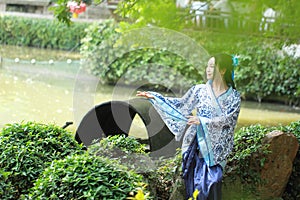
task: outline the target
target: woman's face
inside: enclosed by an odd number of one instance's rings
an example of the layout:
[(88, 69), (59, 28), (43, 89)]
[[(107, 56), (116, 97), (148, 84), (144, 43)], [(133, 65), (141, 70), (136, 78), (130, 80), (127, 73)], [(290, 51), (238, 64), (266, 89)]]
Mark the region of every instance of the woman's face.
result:
[(214, 75), (215, 65), (215, 58), (213, 57), (211, 57), (208, 62), (207, 65), (206, 70), (206, 74), (207, 80), (212, 80)]

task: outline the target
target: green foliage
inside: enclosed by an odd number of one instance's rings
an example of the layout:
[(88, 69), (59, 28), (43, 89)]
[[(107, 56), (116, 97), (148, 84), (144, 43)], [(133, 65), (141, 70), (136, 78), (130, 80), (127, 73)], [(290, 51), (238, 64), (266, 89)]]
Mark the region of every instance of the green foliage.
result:
[[(130, 85), (147, 85), (144, 83), (161, 83), (168, 88), (180, 88), (184, 85), (189, 85), (203, 82), (202, 75), (195, 67), (190, 64), (183, 58), (175, 54), (164, 49), (145, 48), (127, 52), (116, 48), (118, 44), (118, 40), (124, 33), (118, 32), (119, 26), (112, 21), (105, 21), (107, 22), (91, 25), (87, 31), (87, 35), (83, 40), (81, 52), (86, 61), (83, 66), (91, 73), (99, 77), (102, 82), (111, 84), (120, 83)], [(205, 48), (209, 48), (211, 52), (222, 52), (234, 53), (240, 55), (240, 64), (236, 69), (235, 81), (238, 89), (244, 98), (254, 99), (260, 102), (268, 99), (280, 101), (290, 105), (300, 105), (300, 71), (294, 66), (299, 66), (300, 59), (295, 59), (279, 52), (279, 44), (268, 40), (251, 38), (246, 44), (243, 37), (230, 36), (228, 39), (226, 37), (215, 34), (211, 35), (200, 33), (189, 33), (190, 37), (195, 37)], [(161, 89), (157, 84), (154, 89)]]
[(85, 199), (108, 199), (112, 200), (114, 199), (118, 200), (127, 198), (130, 192), (134, 192), (139, 185), (142, 184), (142, 176), (130, 171), (125, 167), (110, 159), (98, 156), (93, 156), (85, 154), (81, 155), (77, 155), (69, 156), (62, 160), (56, 160), (47, 168), (36, 182), (29, 195), (28, 194), (28, 199)]
[(126, 153), (136, 153), (145, 154), (146, 152), (146, 147), (144, 144), (140, 144), (136, 138), (132, 137), (127, 137), (124, 135), (117, 135), (113, 136), (109, 136), (103, 139), (99, 142), (102, 147), (110, 150), (114, 148), (118, 148)]
[(268, 146), (263, 143), (263, 139), (270, 130), (270, 128), (263, 127), (262, 125), (250, 125), (252, 126), (242, 128), (235, 133), (234, 141), (235, 145), (233, 150), (228, 159), (228, 163), (225, 170), (226, 172), (226, 176), (228, 176), (234, 180), (236, 176), (239, 177), (242, 184), (246, 183), (256, 185), (261, 183), (260, 174), (260, 169), (264, 164), (265, 160), (264, 155), (268, 153)]
[[(47, 125), (31, 122), (19, 124), (18, 123), (6, 125), (0, 133), (0, 165), (1, 179), (3, 179), (6, 184), (4, 186), (13, 189), (0, 193), (0, 200), (5, 198), (12, 199), (17, 199), (21, 194), (26, 194), (29, 188), (33, 186), (34, 181), (50, 163), (54, 160), (63, 158), (68, 155), (82, 152), (82, 147), (77, 143), (69, 132), (61, 128), (54, 125)], [(15, 198), (9, 198), (7, 197), (13, 196)]]
[(155, 193), (157, 198), (160, 199), (169, 199), (170, 195), (171, 195), (174, 184), (176, 180), (175, 180), (180, 173), (181, 171), (181, 166), (182, 158), (181, 149), (177, 149), (177, 151), (174, 157), (168, 158), (163, 158), (159, 160), (155, 161), (157, 162), (157, 168), (155, 172), (150, 174), (148, 178), (149, 180), (150, 185), (155, 186), (154, 192), (152, 193)]
[(178, 175), (182, 168), (180, 168), (182, 159), (181, 154), (181, 150), (179, 149), (174, 157), (166, 158), (161, 158), (157, 160), (152, 160), (146, 152), (145, 154), (145, 146), (139, 143), (136, 138), (126, 137), (123, 135), (117, 135), (104, 138), (100, 141), (90, 146), (88, 150), (91, 156), (96, 155), (102, 157), (107, 157), (112, 160), (114, 160), (120, 164), (124, 165), (138, 173), (143, 175), (144, 179), (149, 183), (149, 189), (152, 195), (154, 195), (158, 199), (168, 199), (172, 191), (172, 188), (175, 180), (174, 175)]
[(219, 33), (221, 32), (207, 31), (206, 30), (200, 31), (192, 31), (188, 29), (182, 31), (183, 33), (192, 38), (211, 54), (211, 55), (216, 54), (222, 52), (230, 54), (239, 54), (239, 50), (238, 45), (239, 43), (243, 43), (250, 38), (246, 35), (236, 35), (224, 32)]
[(122, 19), (129, 22), (129, 23), (122, 21), (121, 26), (127, 30), (133, 28), (137, 28), (144, 27), (148, 25), (152, 25), (156, 26), (175, 30), (179, 30), (183, 28), (184, 23), (185, 23), (181, 16), (174, 0), (150, 0), (152, 1), (144, 0), (124, 0), (119, 3), (117, 8), (116, 13), (120, 15)]
[[(138, 85), (143, 85), (146, 83), (163, 83), (169, 89), (175, 86), (182, 85), (187, 85), (187, 81), (189, 83), (201, 82), (202, 78), (202, 74), (193, 66), (180, 56), (166, 50), (167, 49), (143, 48), (132, 50), (122, 49), (122, 45), (118, 39), (121, 37), (122, 33), (118, 32), (118, 27), (113, 20), (107, 20), (107, 21), (91, 25), (87, 30), (87, 35), (82, 41), (81, 53), (85, 59), (84, 66), (89, 72), (99, 77), (103, 83), (114, 84), (121, 80), (123, 84)], [(185, 79), (177, 77), (188, 77)]]
[[(61, 22), (67, 24), (69, 27), (72, 23), (73, 26), (73, 24), (71, 20), (72, 15), (70, 11), (70, 10), (67, 5), (68, 5), (69, 0), (52, 0), (53, 3), (54, 1), (56, 5), (52, 7), (49, 8), (50, 11), (53, 11), (54, 16)], [(85, 3), (88, 5), (90, 5), (92, 2), (92, 0), (73, 0), (79, 4), (81, 2)], [(103, 1), (104, 0), (96, 0), (94, 1), (99, 3)]]
[(246, 43), (241, 43), (240, 52), (240, 64), (236, 71), (236, 79), (237, 87), (244, 97), (255, 97), (259, 102), (267, 98), (276, 99), (276, 97), (282, 97), (281, 101), (286, 99), (287, 103), (297, 105), (300, 103), (300, 72), (297, 68), (300, 64), (300, 59), (295, 59), (286, 55), (281, 55), (275, 44), (269, 43), (259, 43), (255, 41), (251, 41)]
[(286, 126), (284, 126), (280, 127), (280, 131), (281, 129), (282, 131), (288, 133), (292, 133), (298, 140), (300, 144), (300, 121), (295, 121), (297, 122), (293, 122)]
[[(226, 167), (224, 177), (232, 181), (236, 180), (237, 177), (239, 182), (243, 185), (250, 186), (251, 191), (255, 191), (255, 186), (261, 183), (260, 170), (263, 166), (265, 161), (264, 155), (269, 153), (267, 145), (263, 143), (263, 139), (267, 133), (276, 130), (280, 130), (286, 133), (291, 133), (295, 135), (300, 145), (300, 121), (290, 123), (288, 126), (269, 127), (265, 127), (260, 125), (253, 125), (246, 127), (242, 128), (236, 132), (234, 140), (235, 144), (233, 151), (230, 155), (228, 159), (228, 163)], [(300, 184), (299, 180), (300, 172), (300, 150), (299, 148), (293, 165), (293, 170), (289, 180), (285, 191), (283, 195), (283, 199), (290, 200), (297, 199), (300, 197), (299, 194)]]
[(84, 68), (85, 68), (92, 74), (100, 77), (103, 82), (108, 82), (114, 78), (115, 72), (108, 73), (114, 69), (110, 69), (110, 63), (106, 63), (108, 59), (112, 59), (109, 57), (115, 57), (114, 52), (112, 47), (119, 36), (119, 32), (116, 32), (117, 24), (112, 20), (105, 20), (107, 21), (91, 24), (86, 30), (86, 36), (82, 40), (82, 44), (80, 52), (85, 60), (84, 64)]
[(144, 144), (140, 144), (136, 138), (132, 137), (127, 137), (124, 135), (117, 135), (113, 136), (109, 136), (97, 142), (90, 146), (89, 145), (88, 151), (90, 155), (95, 155), (109, 158), (116, 161), (120, 164), (126, 166), (130, 169), (134, 170), (134, 171), (142, 174), (146, 173), (155, 169), (155, 165), (154, 163), (146, 151), (146, 147)]
[[(231, 9), (227, 15), (230, 16), (228, 24), (229, 28), (222, 27), (223, 25), (223, 16), (218, 16), (221, 18), (210, 18), (214, 22), (211, 28), (226, 32), (233, 32), (237, 34), (257, 35), (258, 34), (264, 37), (280, 37), (282, 41), (293, 43), (298, 42), (298, 35), (300, 15), (297, 11), (300, 5), (299, 1), (295, 0), (289, 0), (288, 2), (284, 0), (278, 0), (274, 1), (268, 0), (250, 0), (244, 1), (246, 0), (229, 0), (222, 5), (227, 9)], [(153, 0), (149, 1), (145, 0), (124, 0), (119, 2), (116, 12), (114, 13), (120, 15), (121, 25), (124, 30), (143, 27), (150, 25), (176, 30), (182, 30), (185, 28), (198, 29), (194, 24), (189, 23), (194, 16), (190, 11), (189, 7), (185, 9), (176, 8), (176, 1), (172, 0)], [(68, 0), (53, 0), (58, 5), (50, 9), (54, 12), (54, 16), (60, 21), (70, 25), (71, 23), (71, 15), (67, 6)], [(276, 18), (274, 23), (270, 24), (272, 28), (267, 31), (263, 31), (259, 30), (260, 25), (263, 15), (267, 8), (273, 8), (276, 12)], [(95, 3), (96, 4), (103, 2), (103, 0), (85, 0), (87, 4)], [(216, 25), (216, 22), (220, 19), (220, 25)], [(206, 24), (208, 24), (210, 20), (208, 16)], [(215, 9), (214, 15), (218, 15), (218, 13)], [(206, 3), (210, 4), (213, 2), (209, 0)]]
[(67, 24), (68, 25), (72, 24), (71, 23), (71, 11), (70, 13), (68, 6), (67, 8), (68, 0), (58, 0), (54, 2), (58, 5), (56, 6), (48, 8), (50, 9), (48, 10), (53, 11), (54, 15), (58, 20)]
[(0, 195), (1, 199), (14, 199), (17, 194), (17, 192), (15, 188), (13, 186), (10, 180), (8, 180), (9, 176), (11, 173), (12, 172), (7, 172), (0, 169)]
[(0, 16), (0, 44), (11, 45), (26, 46), (42, 48), (48, 48), (65, 50), (78, 49), (80, 45), (80, 41), (85, 35), (84, 29), (88, 26), (86, 23), (74, 23), (73, 26), (68, 27), (67, 25), (59, 23), (57, 21), (45, 19), (23, 18), (11, 16)]

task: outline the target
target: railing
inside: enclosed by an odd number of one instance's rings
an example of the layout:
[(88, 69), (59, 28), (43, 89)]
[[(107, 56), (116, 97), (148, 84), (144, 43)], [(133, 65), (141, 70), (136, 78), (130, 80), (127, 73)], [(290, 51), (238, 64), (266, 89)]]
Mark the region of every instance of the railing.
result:
[(122, 0), (107, 0), (107, 8), (112, 11), (114, 11), (117, 7), (118, 3)]
[[(297, 37), (296, 35), (289, 36), (287, 31), (283, 31), (288, 27), (292, 27), (300, 29), (300, 25), (296, 24), (290, 24), (288, 20), (280, 25), (276, 24), (277, 19), (273, 17), (268, 17), (260, 16), (256, 18), (236, 13), (224, 12), (217, 10), (203, 10), (199, 9), (193, 10), (191, 9), (189, 14), (185, 11), (181, 11), (182, 18), (186, 20), (186, 23), (190, 25), (189, 28), (196, 30), (204, 30), (237, 34), (247, 35), (266, 36), (279, 38), (283, 38)], [(120, 19), (113, 14), (120, 0), (107, 0), (107, 6), (116, 19)], [(291, 38), (296, 39), (298, 38)]]
[(220, 32), (233, 33), (243, 34), (250, 35), (265, 35), (273, 37), (289, 37), (285, 35), (283, 30), (290, 26), (296, 28), (297, 26), (299, 31), (300, 27), (298, 24), (290, 24), (287, 19), (285, 23), (282, 22), (279, 26), (279, 23), (276, 23), (278, 19), (271, 17), (263, 17), (263, 16), (255, 18), (249, 16), (237, 14), (229, 13), (230, 12), (211, 11), (203, 10), (201, 15), (191, 12), (190, 15), (184, 14), (186, 15), (185, 19), (192, 29), (197, 30), (208, 30)]

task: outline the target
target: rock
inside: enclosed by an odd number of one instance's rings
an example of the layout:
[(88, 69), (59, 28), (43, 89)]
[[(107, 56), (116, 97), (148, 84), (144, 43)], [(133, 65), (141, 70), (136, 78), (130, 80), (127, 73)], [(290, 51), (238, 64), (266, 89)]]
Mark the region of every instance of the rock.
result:
[(261, 171), (261, 177), (264, 182), (260, 185), (259, 189), (261, 193), (262, 199), (271, 199), (280, 198), (282, 195), (288, 182), (290, 176), (292, 172), (293, 166), (293, 162), (296, 156), (298, 150), (299, 144), (297, 138), (293, 134), (289, 134), (278, 131), (273, 131), (267, 134), (264, 142), (269, 145), (268, 150), (272, 151), (266, 157), (266, 161)]

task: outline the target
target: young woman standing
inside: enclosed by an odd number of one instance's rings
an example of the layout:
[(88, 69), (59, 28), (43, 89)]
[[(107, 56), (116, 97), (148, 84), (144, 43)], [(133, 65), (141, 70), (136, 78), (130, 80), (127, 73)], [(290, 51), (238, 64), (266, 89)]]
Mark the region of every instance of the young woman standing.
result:
[[(233, 147), (234, 130), (236, 125), (239, 113), (241, 100), (240, 95), (236, 90), (233, 78), (234, 72), (234, 66), (237, 64), (232, 56), (225, 54), (216, 54), (210, 58), (207, 64), (206, 71), (207, 83), (193, 86), (182, 98), (177, 98), (165, 97), (158, 93), (154, 92), (137, 92), (137, 96), (145, 97), (149, 99), (162, 118), (166, 125), (175, 136), (176, 140), (180, 140), (183, 135), (182, 154), (183, 158), (182, 163), (182, 174), (186, 188), (186, 198), (192, 197), (193, 192), (197, 189), (200, 193), (197, 199), (202, 200), (208, 199), (221, 200), (221, 183), (226, 160)], [(196, 110), (196, 116), (192, 115), (192, 110)]]

